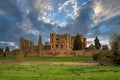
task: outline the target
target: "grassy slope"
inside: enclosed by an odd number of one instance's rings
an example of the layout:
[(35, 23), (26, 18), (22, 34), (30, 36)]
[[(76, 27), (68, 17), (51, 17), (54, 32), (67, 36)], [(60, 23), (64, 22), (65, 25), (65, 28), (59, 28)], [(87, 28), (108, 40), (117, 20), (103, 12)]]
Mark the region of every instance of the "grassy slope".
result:
[(120, 76), (119, 78), (120, 72), (120, 67), (101, 66), (66, 66), (62, 65), (58, 66), (44, 65), (11, 65), (1, 64), (0, 67), (0, 80), (120, 80)]
[(14, 57), (0, 57), (0, 61), (35, 61), (48, 62), (73, 62), (86, 61), (92, 60), (92, 57), (39, 57), (35, 56), (37, 57), (20, 57), (22, 58)]

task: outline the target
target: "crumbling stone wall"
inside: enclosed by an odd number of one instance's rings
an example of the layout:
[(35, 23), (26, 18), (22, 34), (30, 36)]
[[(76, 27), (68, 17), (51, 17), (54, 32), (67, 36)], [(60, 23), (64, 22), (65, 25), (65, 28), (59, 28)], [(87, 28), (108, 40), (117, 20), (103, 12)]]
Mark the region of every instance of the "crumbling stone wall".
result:
[[(59, 34), (51, 33), (50, 36), (50, 46), (51, 50), (68, 50), (68, 51), (73, 49), (74, 40), (76, 36), (72, 36), (69, 34)], [(80, 38), (83, 44), (82, 46), (84, 50), (85, 49), (87, 44), (86, 43), (86, 38), (81, 35), (80, 34), (81, 37)]]
[(20, 47), (21, 51), (28, 53), (29, 52), (38, 52), (44, 49), (43, 46), (41, 38), (41, 36), (39, 36), (38, 45), (36, 47), (33, 42), (33, 41), (28, 40), (23, 38), (22, 36), (20, 39)]

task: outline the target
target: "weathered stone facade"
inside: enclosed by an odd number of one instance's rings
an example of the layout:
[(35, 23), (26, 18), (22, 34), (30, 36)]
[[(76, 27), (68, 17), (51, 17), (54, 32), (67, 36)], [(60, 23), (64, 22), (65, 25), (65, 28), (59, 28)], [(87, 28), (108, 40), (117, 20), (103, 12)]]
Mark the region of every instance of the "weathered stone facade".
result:
[(51, 33), (50, 36), (50, 44), (51, 50), (71, 50), (72, 47), (71, 38), (70, 34), (59, 34)]
[[(72, 36), (69, 34), (59, 34), (51, 33), (50, 36), (50, 42), (45, 42), (45, 45), (42, 44), (42, 41), (41, 36), (39, 36), (38, 45), (34, 45), (33, 41), (27, 40), (22, 37), (20, 39), (20, 49), (25, 52), (38, 52), (47, 50), (51, 50), (51, 51), (55, 50), (59, 51), (60, 50), (67, 51), (71, 51), (73, 48), (74, 40), (76, 36)], [(84, 38), (81, 34), (81, 37), (80, 38), (83, 44), (83, 49), (87, 48), (86, 47), (86, 38)]]
[(43, 45), (41, 40), (41, 36), (39, 36), (39, 38), (38, 45), (36, 47), (33, 42), (34, 41), (27, 40), (22, 37), (20, 39), (20, 47), (21, 51), (28, 52), (40, 52), (38, 51), (43, 50)]
[[(51, 33), (50, 36), (50, 46), (51, 50), (72, 50), (73, 48), (74, 40), (76, 36), (72, 36), (69, 34), (59, 34)], [(80, 34), (80, 38), (83, 44), (82, 46), (84, 50), (86, 47), (86, 38), (85, 38), (81, 35)]]

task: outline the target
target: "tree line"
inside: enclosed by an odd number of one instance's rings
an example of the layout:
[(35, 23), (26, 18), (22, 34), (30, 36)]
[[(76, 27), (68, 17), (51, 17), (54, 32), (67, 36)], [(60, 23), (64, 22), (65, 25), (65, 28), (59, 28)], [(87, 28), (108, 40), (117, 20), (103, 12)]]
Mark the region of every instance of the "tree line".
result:
[[(91, 44), (85, 49), (90, 50), (97, 50), (95, 49), (99, 50), (101, 49), (104, 50), (108, 50), (109, 49), (108, 45), (101, 45), (100, 41), (98, 37), (97, 36), (94, 40), (94, 44)], [(81, 40), (81, 36), (77, 33), (76, 37), (75, 37), (73, 46), (73, 50), (82, 50), (83, 48), (82, 44), (83, 46), (83, 44)]]

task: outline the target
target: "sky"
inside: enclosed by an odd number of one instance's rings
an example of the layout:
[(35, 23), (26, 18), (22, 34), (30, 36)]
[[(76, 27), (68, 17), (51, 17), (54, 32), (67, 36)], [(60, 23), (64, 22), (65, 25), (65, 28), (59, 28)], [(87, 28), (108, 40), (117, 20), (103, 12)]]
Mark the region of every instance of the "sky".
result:
[(4, 47), (8, 46), (12, 49), (15, 48), (19, 48), (19, 41), (20, 37), (24, 37), (25, 38), (33, 41), (37, 45), (39, 34), (40, 36), (41, 34), (43, 43), (47, 41), (49, 41), (49, 36), (51, 32), (57, 33), (60, 34), (68, 33), (69, 34), (74, 35), (77, 33), (79, 33), (83, 35), (87, 38), (87, 44), (93, 44), (96, 36), (98, 37), (102, 45), (107, 44), (109, 44), (109, 39), (111, 35), (115, 33), (120, 34), (120, 0), (0, 0), (0, 47)]

